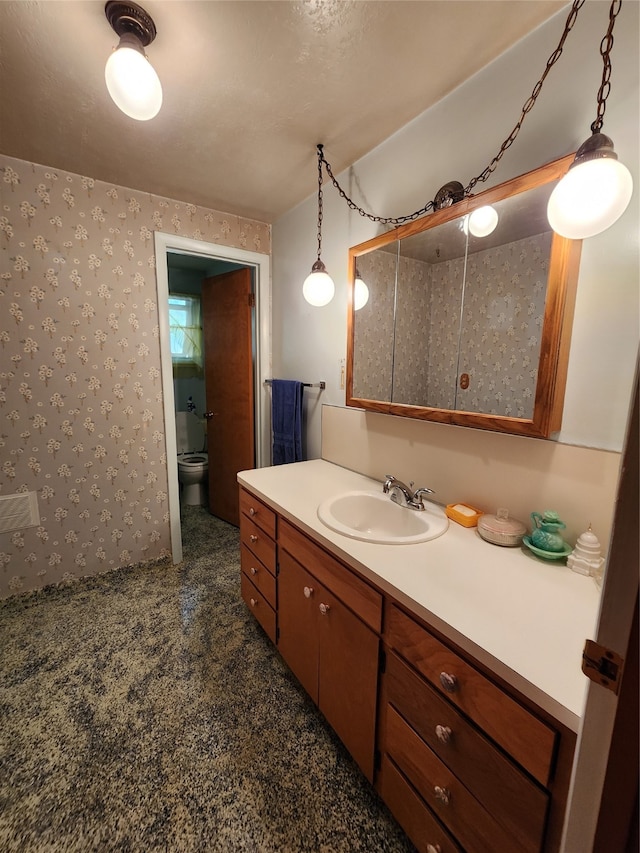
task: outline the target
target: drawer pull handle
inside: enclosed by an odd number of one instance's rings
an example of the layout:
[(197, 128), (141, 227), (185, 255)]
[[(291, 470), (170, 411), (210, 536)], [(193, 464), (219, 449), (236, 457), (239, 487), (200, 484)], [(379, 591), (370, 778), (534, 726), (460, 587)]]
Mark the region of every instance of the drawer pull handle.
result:
[(250, 598), (250, 603), (252, 607), (256, 607), (258, 604), (259, 603), (258, 600), (254, 599), (255, 598)]
[(319, 606), (320, 612), (324, 615), (325, 615), (329, 612), (330, 608), (330, 606), (323, 603), (322, 602)]
[(255, 567), (251, 566), (250, 570), (251, 574), (255, 576), (256, 575), (258, 570)]
[(440, 678), (440, 682), (444, 690), (449, 693), (453, 693), (457, 691), (458, 687), (458, 681), (456, 676), (445, 672), (441, 672), (439, 678)]
[(252, 517), (256, 515), (256, 511), (254, 507), (250, 507), (249, 512), (250, 516), (252, 516)]
[(426, 853), (442, 853), (442, 849), (440, 845), (438, 844), (433, 845), (433, 844), (428, 843), (426, 847)]
[(303, 590), (305, 598), (309, 599), (313, 594), (314, 590), (313, 588), (306, 586), (305, 586)]
[(250, 537), (249, 536), (251, 542), (254, 543), (258, 541), (258, 536), (254, 534), (251, 534)]
[(447, 789), (439, 786), (435, 786), (434, 791), (435, 797), (445, 806), (449, 804), (451, 796), (451, 792)]
[(444, 744), (448, 744), (451, 738), (452, 732), (451, 728), (447, 726), (436, 725), (435, 730), (436, 735), (439, 741)]

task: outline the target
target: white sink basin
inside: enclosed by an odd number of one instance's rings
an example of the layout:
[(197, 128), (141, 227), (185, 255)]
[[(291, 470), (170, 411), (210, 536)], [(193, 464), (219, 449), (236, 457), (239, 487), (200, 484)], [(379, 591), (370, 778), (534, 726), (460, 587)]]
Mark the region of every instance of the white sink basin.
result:
[(373, 543), (386, 544), (415, 544), (433, 539), (443, 534), (448, 529), (448, 519), (442, 509), (433, 503), (424, 501), (425, 511), (418, 511), (399, 506), (382, 492), (364, 491), (349, 491), (329, 498), (319, 505), (317, 512), (320, 521), (332, 530), (352, 538)]

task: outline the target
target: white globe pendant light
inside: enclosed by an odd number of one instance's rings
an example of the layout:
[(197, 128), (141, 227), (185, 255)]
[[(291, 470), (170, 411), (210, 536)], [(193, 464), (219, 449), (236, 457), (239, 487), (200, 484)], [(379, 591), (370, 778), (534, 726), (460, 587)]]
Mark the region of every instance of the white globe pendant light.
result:
[(105, 68), (105, 81), (110, 95), (116, 105), (128, 116), (137, 120), (145, 121), (157, 116), (162, 104), (162, 87), (157, 74), (145, 54), (144, 47), (152, 42), (156, 35), (156, 29), (152, 19), (138, 4), (115, 0), (109, 0), (105, 7), (105, 13), (113, 29), (120, 37), (119, 43), (107, 60)]
[(303, 294), (306, 301), (311, 305), (315, 307), (322, 307), (328, 304), (333, 298), (335, 291), (335, 286), (333, 281), (327, 272), (323, 262), (319, 259), (313, 264), (311, 273), (308, 275), (303, 284)]
[(617, 158), (610, 138), (598, 132), (592, 135), (580, 148), (571, 167), (552, 192), (548, 203), (547, 214), (552, 229), (561, 236), (572, 239), (582, 239), (597, 235), (611, 226), (626, 210), (633, 192), (633, 182), (630, 172)]
[(322, 193), (322, 160), (323, 144), (317, 144), (318, 162), (318, 208), (317, 237), (318, 241), (317, 258), (313, 265), (310, 273), (303, 283), (303, 296), (308, 303), (315, 307), (322, 307), (328, 304), (333, 298), (335, 291), (335, 286), (321, 259), (323, 206)]

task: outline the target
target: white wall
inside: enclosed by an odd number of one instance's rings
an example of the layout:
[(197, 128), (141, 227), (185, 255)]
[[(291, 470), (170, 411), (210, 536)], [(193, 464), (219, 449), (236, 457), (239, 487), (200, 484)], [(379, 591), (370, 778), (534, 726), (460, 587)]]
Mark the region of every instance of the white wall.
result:
[[(638, 254), (640, 178), (638, 140), (638, 57), (639, 3), (626, 2), (616, 23), (611, 95), (606, 108), (604, 130), (613, 140), (619, 157), (633, 172), (635, 191), (629, 210), (608, 232), (585, 241), (583, 247), (562, 430), (559, 436), (561, 442), (621, 450), (638, 344)], [(338, 177), (347, 192), (362, 206), (382, 216), (404, 215), (423, 206), (447, 180), (467, 182), (487, 165), (513, 127), (525, 102), (561, 35), (566, 15), (563, 11), (454, 92), (410, 123)], [(323, 379), (328, 383), (320, 402), (344, 405), (344, 390), (339, 388), (340, 362), (346, 354), (347, 248), (380, 232), (379, 227), (349, 210), (330, 183), (324, 187), (323, 259), (336, 284), (336, 298), (326, 308), (310, 308), (302, 298), (302, 283), (315, 259), (316, 242), (315, 149), (310, 149), (308, 163), (310, 198), (280, 218), (273, 227), (273, 375), (313, 382)], [(608, 23), (608, 2), (593, 0), (583, 7), (559, 61), (550, 73), (536, 105), (527, 118), (519, 136), (486, 186), (497, 184), (575, 150), (589, 136), (603, 67), (598, 48)], [(320, 456), (320, 408), (315, 391), (306, 394), (307, 458)], [(322, 141), (329, 163), (341, 147), (327, 127)]]

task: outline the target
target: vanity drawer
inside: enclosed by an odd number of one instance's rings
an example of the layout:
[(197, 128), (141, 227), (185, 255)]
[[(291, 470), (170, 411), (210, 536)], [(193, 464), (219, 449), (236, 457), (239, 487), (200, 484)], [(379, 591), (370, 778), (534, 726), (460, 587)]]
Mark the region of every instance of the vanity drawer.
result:
[(358, 577), (355, 573), (313, 542), (285, 520), (280, 519), (278, 545), (286, 551), (350, 609), (363, 621), (377, 633), (381, 633), (382, 617), (382, 595)]
[(276, 549), (274, 540), (267, 535), (256, 523), (252, 521), (245, 515), (241, 515), (240, 526), (240, 534), (241, 544), (246, 546), (263, 564), (275, 577), (276, 571)]
[(503, 829), (456, 777), (440, 760), (397, 712), (389, 705), (386, 715), (386, 744), (388, 754), (402, 772), (406, 776), (429, 807), (453, 834), (467, 853), (516, 853), (525, 849)]
[(385, 678), (387, 700), (478, 800), (525, 850), (535, 853), (539, 850), (544, 833), (549, 795), (518, 768), (459, 712), (443, 698), (423, 679), (394, 653), (390, 652), (387, 657)]
[(388, 611), (386, 640), (389, 646), (394, 649), (433, 684), (439, 692), (458, 707), (480, 727), (486, 734), (502, 747), (520, 764), (545, 786), (549, 783), (554, 756), (556, 732), (526, 709), (396, 606), (391, 606)]
[(393, 815), (403, 828), (420, 853), (462, 853), (461, 849), (442, 826), (406, 779), (389, 758), (385, 755), (382, 760), (377, 779), (377, 789)]
[(249, 492), (241, 488), (240, 491), (240, 509), (241, 513), (247, 516), (266, 532), (271, 538), (275, 539), (276, 531), (276, 513), (268, 506)]
[(243, 599), (274, 645), (276, 641), (276, 616), (275, 612), (264, 597), (251, 582), (246, 575), (242, 571), (241, 576), (241, 594)]
[(241, 567), (242, 571), (264, 597), (273, 609), (276, 607), (276, 581), (275, 577), (253, 553), (252, 553), (244, 543), (241, 547)]

